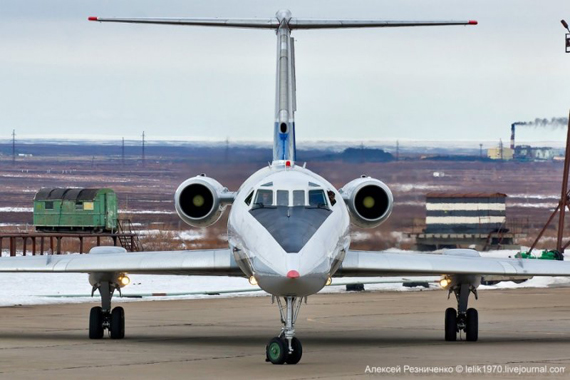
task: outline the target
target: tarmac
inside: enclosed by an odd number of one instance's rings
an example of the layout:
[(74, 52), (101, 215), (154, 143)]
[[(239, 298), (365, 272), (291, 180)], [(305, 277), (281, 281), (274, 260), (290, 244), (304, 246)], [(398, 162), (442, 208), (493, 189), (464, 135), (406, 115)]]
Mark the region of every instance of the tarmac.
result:
[(87, 328), (90, 304), (70, 304), (8, 307), (0, 308), (0, 379), (80, 379), (283, 378), (404, 378), (491, 378), (570, 378), (570, 288), (541, 289), (493, 290), (480, 291), (479, 300), (470, 299), (470, 306), (479, 309), (479, 342), (445, 342), (443, 330), (444, 309), (457, 306), (453, 296), (448, 300), (445, 291), (373, 292), (312, 295), (302, 308), (297, 324), (297, 336), (303, 344), (304, 354), (300, 364), (276, 366), (265, 362), (265, 344), (281, 330), (278, 309), (267, 296), (121, 303), (126, 313), (126, 336), (124, 340), (89, 340)]

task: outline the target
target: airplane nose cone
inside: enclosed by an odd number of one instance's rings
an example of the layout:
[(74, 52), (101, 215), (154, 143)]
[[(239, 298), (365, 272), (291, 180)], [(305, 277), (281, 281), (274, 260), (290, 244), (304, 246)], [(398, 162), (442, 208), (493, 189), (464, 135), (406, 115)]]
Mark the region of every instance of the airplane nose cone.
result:
[(291, 270), (287, 273), (287, 277), (291, 279), (294, 279), (300, 277), (299, 272), (295, 270)]

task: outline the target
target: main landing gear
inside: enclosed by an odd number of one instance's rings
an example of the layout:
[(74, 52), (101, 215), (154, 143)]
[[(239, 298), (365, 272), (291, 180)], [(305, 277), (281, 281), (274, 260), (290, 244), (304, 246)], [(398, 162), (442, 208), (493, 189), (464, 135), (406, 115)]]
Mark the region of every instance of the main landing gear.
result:
[(478, 341), (478, 313), (476, 309), (472, 308), (468, 308), (468, 301), (469, 295), (472, 291), (476, 299), (478, 299), (477, 291), (476, 288), (468, 284), (461, 284), (450, 289), (449, 292), (454, 292), (458, 303), (457, 311), (453, 308), (446, 309), (445, 316), (445, 341), (457, 341), (457, 334), (461, 331), (465, 332), (467, 341)]
[(123, 339), (125, 335), (125, 320), (124, 309), (120, 307), (111, 308), (111, 301), (114, 291), (119, 288), (107, 281), (105, 281), (95, 285), (93, 288), (93, 292), (98, 289), (101, 295), (102, 307), (93, 307), (91, 310), (89, 320), (89, 339), (99, 339), (103, 338), (104, 332), (105, 329), (109, 330), (111, 339)]
[(296, 297), (288, 296), (284, 298), (285, 306), (278, 296), (277, 301), (279, 308), (281, 320), (284, 326), (278, 336), (270, 340), (266, 347), (266, 361), (276, 365), (280, 365), (285, 363), (290, 364), (297, 364), (300, 360), (302, 356), (302, 346), (300, 341), (295, 336), (295, 331), (294, 326), (298, 316), (303, 299), (303, 297)]

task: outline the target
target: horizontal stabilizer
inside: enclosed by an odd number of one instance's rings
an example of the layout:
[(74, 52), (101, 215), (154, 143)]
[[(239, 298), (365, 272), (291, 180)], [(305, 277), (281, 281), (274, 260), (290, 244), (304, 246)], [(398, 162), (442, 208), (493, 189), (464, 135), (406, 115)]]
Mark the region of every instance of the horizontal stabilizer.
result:
[(384, 27), (404, 27), (427, 26), (465, 25), (477, 25), (477, 21), (393, 21), (371, 20), (327, 20), (301, 19), (292, 18), (289, 23), (289, 27), (292, 29), (326, 29), (349, 28), (361, 28)]
[(275, 29), (279, 26), (279, 22), (276, 18), (244, 19), (231, 19), (209, 18), (115, 18), (89, 17), (88, 21), (127, 23), (154, 24), (177, 25), (202, 26), (224, 27), (245, 28)]
[[(272, 29), (276, 29), (280, 26), (281, 22), (276, 18), (236, 19), (206, 18), (113, 18), (89, 17), (88, 21), (127, 23), (155, 24), (176, 25), (203, 26), (245, 28)], [(393, 21), (371, 20), (326, 20), (295, 18), (291, 18), (285, 21), (290, 30), (301, 29), (327, 29), (350, 28), (391, 27), (436, 26), (457, 25), (477, 25), (477, 21)]]

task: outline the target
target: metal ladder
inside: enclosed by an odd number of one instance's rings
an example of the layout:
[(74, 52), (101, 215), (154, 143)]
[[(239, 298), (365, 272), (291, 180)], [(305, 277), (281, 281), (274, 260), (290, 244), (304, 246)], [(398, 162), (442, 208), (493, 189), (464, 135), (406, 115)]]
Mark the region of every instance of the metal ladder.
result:
[(119, 233), (118, 238), (121, 245), (125, 249), (130, 252), (140, 252), (144, 251), (142, 244), (139, 239), (138, 235), (134, 233), (132, 227), (132, 223), (130, 219), (119, 219), (117, 224)]

